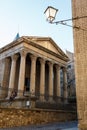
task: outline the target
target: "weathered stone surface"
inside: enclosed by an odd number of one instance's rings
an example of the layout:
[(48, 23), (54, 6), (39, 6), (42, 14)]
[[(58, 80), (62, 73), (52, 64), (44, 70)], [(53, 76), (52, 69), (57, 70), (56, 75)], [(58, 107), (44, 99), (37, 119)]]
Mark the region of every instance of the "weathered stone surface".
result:
[[(2, 48), (0, 50), (0, 69), (3, 68), (3, 73), (1, 70), (0, 75), (0, 82), (2, 86), (2, 89), (7, 88), (8, 90), (9, 88), (9, 92), (5, 93), (3, 92), (5, 91), (1, 90), (0, 94), (1, 98), (8, 98), (14, 90), (15, 90), (17, 94), (17, 98), (22, 98), (24, 95), (24, 93), (28, 93), (29, 92), (33, 94), (33, 95), (37, 94), (41, 94), (53, 96), (54, 94), (55, 96), (59, 96), (61, 95), (57, 95), (56, 90), (60, 91), (58, 93), (62, 92), (61, 91), (60, 88), (61, 88), (59, 83), (59, 86), (56, 79), (54, 85), (54, 80), (53, 75), (55, 75), (55, 80), (57, 77), (56, 73), (54, 73), (55, 68), (55, 64), (56, 65), (60, 66), (60, 70), (64, 68), (66, 68), (67, 61), (69, 61), (69, 59), (67, 55), (63, 52), (51, 38), (41, 37), (33, 37), (23, 36)], [(64, 94), (64, 98), (67, 98), (67, 89), (65, 89)], [(67, 77), (65, 73), (64, 76), (64, 81), (63, 79), (64, 84), (67, 84), (66, 80), (65, 80)], [(41, 65), (40, 58), (43, 62), (43, 68)], [(51, 69), (48, 63), (52, 64)], [(41, 90), (43, 87), (44, 93), (40, 92), (43, 90)], [(5, 62), (4, 63), (2, 59), (4, 59)], [(41, 78), (43, 80), (40, 82)], [(53, 100), (53, 98), (52, 96), (52, 100)], [(50, 102), (50, 97), (49, 100)], [(44, 61), (45, 59), (45, 63)], [(3, 67), (4, 65), (4, 69)]]
[(76, 113), (72, 112), (58, 111), (45, 110), (37, 109), (32, 110), (26, 109), (15, 109), (11, 108), (5, 109), (6, 108), (1, 108), (0, 111), (0, 128), (11, 127), (17, 126), (21, 126), (35, 124), (35, 125), (40, 124), (44, 124), (54, 122), (66, 121), (66, 120), (68, 121), (77, 119), (76, 118)]
[(85, 17), (83, 18), (77, 19), (73, 21), (73, 25), (79, 27), (79, 29), (75, 29), (75, 28), (73, 29), (74, 35), (73, 34), (74, 38), (74, 42), (75, 58), (75, 65), (76, 81), (76, 88), (77, 102), (78, 114), (81, 119), (80, 121), (79, 119), (79, 126), (81, 130), (87, 130), (87, 112), (86, 114), (87, 108), (87, 101), (86, 103), (87, 97), (87, 27), (86, 29), (87, 25), (87, 0), (72, 0), (72, 10), (73, 18), (78, 17)]

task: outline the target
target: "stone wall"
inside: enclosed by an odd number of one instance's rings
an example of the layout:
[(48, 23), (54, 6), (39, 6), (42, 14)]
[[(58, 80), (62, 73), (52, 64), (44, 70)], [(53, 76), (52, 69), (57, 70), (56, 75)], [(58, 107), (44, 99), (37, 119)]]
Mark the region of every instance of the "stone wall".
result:
[(75, 59), (75, 65), (76, 81), (76, 87), (77, 103), (78, 114), (79, 124), (79, 128), (81, 128), (81, 130), (87, 130), (87, 0), (72, 0), (72, 8), (73, 18), (78, 17), (83, 17), (85, 18), (81, 18), (73, 21), (73, 25), (77, 27), (79, 27), (79, 29), (75, 29), (75, 28), (73, 29), (74, 35), (73, 34), (74, 38), (74, 43)]
[(70, 120), (68, 121), (72, 120), (76, 120), (76, 112), (72, 112), (60, 111), (44, 110), (40, 109), (32, 109), (34, 110), (28, 109), (22, 109), (6, 108), (0, 108), (0, 128), (11, 127), (18, 126), (31, 125), (44, 124), (54, 122), (59, 122)]

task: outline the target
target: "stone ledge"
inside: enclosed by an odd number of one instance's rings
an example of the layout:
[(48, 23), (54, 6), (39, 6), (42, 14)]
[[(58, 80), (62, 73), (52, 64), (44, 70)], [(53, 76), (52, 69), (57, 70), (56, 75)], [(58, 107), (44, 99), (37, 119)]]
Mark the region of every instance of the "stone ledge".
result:
[[(32, 108), (21, 108), (21, 110), (27, 111), (31, 110), (29, 111), (38, 111), (49, 112), (53, 112), (66, 113), (72, 113), (76, 114), (78, 112), (74, 111), (71, 111), (59, 110), (48, 109), (34, 108), (30, 109)], [(15, 107), (17, 108), (11, 107), (7, 107), (9, 108), (4, 107), (0, 107), (0, 110), (8, 110), (6, 111), (10, 110), (8, 111), (13, 110), (20, 110), (20, 107)]]

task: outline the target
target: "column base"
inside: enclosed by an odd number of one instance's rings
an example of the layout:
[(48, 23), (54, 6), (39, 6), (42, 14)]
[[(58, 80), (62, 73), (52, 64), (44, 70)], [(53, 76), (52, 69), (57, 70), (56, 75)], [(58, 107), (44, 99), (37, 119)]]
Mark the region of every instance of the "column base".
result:
[(26, 97), (22, 96), (19, 96), (15, 97), (15, 99), (24, 99)]
[(6, 99), (7, 97), (8, 96), (0, 95), (0, 99)]
[(21, 98), (19, 99), (25, 98), (23, 91), (22, 93), (18, 92), (16, 97), (14, 98), (18, 99)]
[(58, 98), (56, 102), (61, 104), (62, 102), (60, 97), (59, 100)]
[(10, 97), (8, 96), (4, 99), (8, 100)]
[(49, 97), (48, 102), (53, 103), (55, 103), (54, 98), (53, 100), (53, 96), (51, 97)]
[(8, 95), (8, 91), (1, 89), (0, 92), (0, 99), (5, 99)]
[(41, 102), (45, 102), (46, 101), (44, 96), (40, 96), (39, 99)]
[(68, 102), (67, 97), (65, 100), (64, 98), (64, 103), (67, 104)]
[(35, 103), (36, 105), (35, 101), (31, 101), (30, 104), (30, 108), (35, 108)]

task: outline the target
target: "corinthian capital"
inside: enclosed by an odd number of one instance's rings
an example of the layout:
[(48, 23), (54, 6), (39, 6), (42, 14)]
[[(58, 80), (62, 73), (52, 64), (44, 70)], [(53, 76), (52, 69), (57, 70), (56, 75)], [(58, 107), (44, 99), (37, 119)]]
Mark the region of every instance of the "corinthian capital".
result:
[(33, 55), (30, 55), (31, 60), (36, 60), (38, 58), (36, 56), (32, 54)]
[(22, 50), (20, 51), (21, 57), (26, 57), (27, 53), (25, 50)]
[(49, 66), (53, 66), (53, 62), (52, 61), (48, 61), (47, 63)]
[(55, 66), (56, 70), (60, 70), (60, 65), (56, 64)]
[(63, 67), (63, 72), (67, 72), (67, 68), (65, 67)]
[(15, 61), (17, 60), (19, 56), (16, 54), (15, 54), (11, 56), (11, 59)]
[(39, 60), (41, 64), (42, 63), (45, 64), (45, 59), (40, 58)]

